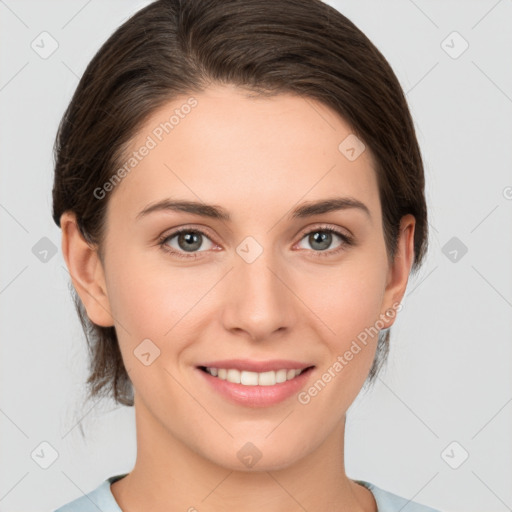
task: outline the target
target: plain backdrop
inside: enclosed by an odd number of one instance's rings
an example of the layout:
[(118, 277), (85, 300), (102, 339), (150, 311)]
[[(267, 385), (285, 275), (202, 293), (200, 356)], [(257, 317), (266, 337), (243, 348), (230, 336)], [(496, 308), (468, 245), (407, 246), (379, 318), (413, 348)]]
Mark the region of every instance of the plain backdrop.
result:
[[(348, 477), (363, 479), (404, 497), (447, 511), (499, 512), (512, 510), (512, 166), (512, 30), (512, 1), (341, 0), (329, 2), (362, 29), (388, 59), (406, 92), (425, 162), (431, 234), (429, 253), (421, 272), (410, 280), (401, 314), (393, 327), (390, 359), (372, 391), (360, 394), (347, 414), (346, 465)], [(85, 340), (71, 300), (68, 276), (60, 248), (61, 232), (51, 219), (53, 168), (52, 147), (58, 123), (88, 62), (108, 36), (128, 17), (149, 2), (130, 0), (90, 0), (46, 1), (0, 0), (0, 169), (0, 264), (0, 511), (50, 511), (94, 488), (109, 476), (130, 471), (136, 458), (134, 410), (106, 401), (82, 405), (88, 361)], [(41, 37), (49, 55), (42, 55)]]

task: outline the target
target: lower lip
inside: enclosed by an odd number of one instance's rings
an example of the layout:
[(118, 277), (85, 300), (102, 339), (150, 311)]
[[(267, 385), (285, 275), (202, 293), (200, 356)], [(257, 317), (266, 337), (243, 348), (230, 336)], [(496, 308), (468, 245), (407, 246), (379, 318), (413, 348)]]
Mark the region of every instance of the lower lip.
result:
[(234, 383), (215, 377), (197, 367), (196, 369), (213, 388), (216, 391), (228, 399), (237, 404), (249, 407), (265, 407), (277, 404), (285, 400), (298, 392), (304, 386), (314, 368), (313, 366), (291, 380), (290, 380), (270, 386), (250, 386)]

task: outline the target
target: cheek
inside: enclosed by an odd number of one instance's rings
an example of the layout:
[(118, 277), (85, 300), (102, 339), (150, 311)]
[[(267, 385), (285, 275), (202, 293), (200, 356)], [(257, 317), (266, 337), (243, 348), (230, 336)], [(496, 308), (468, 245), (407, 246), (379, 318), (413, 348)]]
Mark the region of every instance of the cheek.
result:
[(131, 334), (146, 337), (164, 340), (170, 331), (178, 327), (178, 322), (197, 304), (208, 288), (204, 276), (194, 270), (169, 266), (162, 264), (163, 258), (158, 262), (158, 258), (149, 258), (147, 254), (141, 255), (126, 253), (116, 264), (111, 265), (112, 269), (109, 273), (108, 287), (111, 310), (116, 320), (125, 327)]
[(385, 267), (372, 259), (372, 265), (348, 265), (324, 281), (323, 294), (315, 287), (315, 293), (310, 297), (312, 309), (322, 321), (319, 323), (330, 328), (322, 328), (322, 332), (328, 333), (323, 336), (326, 352), (318, 369), (317, 380), (311, 381), (311, 387), (305, 389), (299, 397), (299, 403), (308, 405), (306, 409), (312, 416), (320, 417), (325, 414), (325, 410), (335, 411), (341, 416), (348, 408), (360, 391), (374, 360), (379, 334), (380, 325), (376, 324), (381, 312), (383, 290), (385, 283)]
[(366, 328), (373, 326), (380, 316), (386, 277), (386, 262), (372, 257), (367, 259), (359, 255), (351, 259), (346, 259), (338, 267), (334, 267), (315, 276), (308, 275), (301, 278), (301, 289), (300, 296), (325, 326), (329, 338), (334, 348), (341, 349), (362, 331)]
[[(173, 385), (169, 390), (169, 375), (163, 368), (174, 367), (180, 355), (187, 346), (187, 336), (179, 335), (187, 328), (189, 319), (193, 314), (193, 309), (207, 289), (203, 278), (202, 284), (191, 272), (152, 263), (149, 257), (126, 252), (116, 260), (112, 257), (107, 282), (110, 307), (115, 320), (119, 344), (125, 366), (136, 390), (143, 396), (156, 398), (157, 390), (167, 390), (167, 400), (173, 396)], [(146, 353), (150, 354), (144, 359)]]

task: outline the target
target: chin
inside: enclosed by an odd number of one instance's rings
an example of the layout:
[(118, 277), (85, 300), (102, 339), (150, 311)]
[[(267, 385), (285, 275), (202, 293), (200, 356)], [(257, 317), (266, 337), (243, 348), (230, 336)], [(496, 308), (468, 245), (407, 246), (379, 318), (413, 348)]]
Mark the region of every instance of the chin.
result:
[(240, 472), (252, 472), (275, 471), (285, 469), (292, 465), (306, 455), (304, 444), (297, 440), (297, 442), (288, 446), (283, 446), (281, 442), (275, 443), (268, 439), (254, 442), (248, 441), (247, 438), (239, 441), (235, 440), (232, 447), (223, 447), (221, 452), (211, 453), (207, 453), (203, 452), (204, 456), (217, 465), (230, 470)]

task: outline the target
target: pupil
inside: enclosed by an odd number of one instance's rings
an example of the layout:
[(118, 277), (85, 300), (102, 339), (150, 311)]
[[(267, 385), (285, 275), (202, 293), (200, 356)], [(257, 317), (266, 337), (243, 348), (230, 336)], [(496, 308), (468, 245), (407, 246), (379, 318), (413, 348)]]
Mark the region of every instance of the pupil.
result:
[[(199, 234), (197, 233), (188, 232), (180, 234), (178, 242), (181, 248), (185, 250), (190, 252), (195, 250), (199, 248), (201, 244)], [(182, 246), (181, 242), (187, 242)]]
[(315, 233), (311, 235), (312, 239), (312, 243), (310, 239), (310, 241), (313, 247), (313, 242), (318, 243), (316, 242), (320, 242), (321, 247), (319, 247), (320, 250), (324, 250), (328, 248), (330, 244), (332, 236), (332, 234), (327, 232), (315, 232)]

